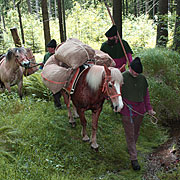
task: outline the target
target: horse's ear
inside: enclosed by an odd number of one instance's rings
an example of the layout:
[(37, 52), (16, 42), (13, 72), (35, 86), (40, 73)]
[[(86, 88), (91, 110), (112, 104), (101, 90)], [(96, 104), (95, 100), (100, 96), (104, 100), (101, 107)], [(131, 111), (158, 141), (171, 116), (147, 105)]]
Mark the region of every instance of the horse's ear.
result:
[(104, 68), (107, 75), (110, 76), (111, 74), (111, 72), (108, 68), (106, 64), (104, 64)]
[(6, 55), (6, 59), (9, 60), (12, 58), (13, 52), (12, 48), (10, 48), (7, 53)]

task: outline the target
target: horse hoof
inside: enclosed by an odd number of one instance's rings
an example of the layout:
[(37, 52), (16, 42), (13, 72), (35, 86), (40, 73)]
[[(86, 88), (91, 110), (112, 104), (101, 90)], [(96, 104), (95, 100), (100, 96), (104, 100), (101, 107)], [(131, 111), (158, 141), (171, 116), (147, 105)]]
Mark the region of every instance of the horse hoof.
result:
[(90, 140), (88, 136), (86, 136), (88, 135), (84, 136), (82, 140), (85, 142), (89, 142)]
[(71, 127), (74, 128), (76, 127), (76, 122), (70, 122)]
[(98, 146), (97, 148), (93, 148), (91, 145), (91, 149), (95, 151), (96, 152), (100, 151), (99, 150)]

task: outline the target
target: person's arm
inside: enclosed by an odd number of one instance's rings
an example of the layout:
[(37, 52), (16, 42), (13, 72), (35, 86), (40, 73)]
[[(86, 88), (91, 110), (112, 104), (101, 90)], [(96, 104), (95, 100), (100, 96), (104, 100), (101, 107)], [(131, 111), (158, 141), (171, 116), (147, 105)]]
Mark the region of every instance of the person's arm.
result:
[(129, 60), (129, 63), (133, 62), (132, 61), (132, 54), (130, 53), (128, 53), (127, 56)]
[(46, 61), (46, 55), (44, 55), (43, 61), (40, 66), (39, 69), (43, 69), (44, 65)]
[(146, 97), (145, 95), (144, 100), (146, 111), (147, 111), (149, 115), (155, 115), (156, 113), (153, 109), (150, 103), (150, 100), (149, 91), (147, 87)]

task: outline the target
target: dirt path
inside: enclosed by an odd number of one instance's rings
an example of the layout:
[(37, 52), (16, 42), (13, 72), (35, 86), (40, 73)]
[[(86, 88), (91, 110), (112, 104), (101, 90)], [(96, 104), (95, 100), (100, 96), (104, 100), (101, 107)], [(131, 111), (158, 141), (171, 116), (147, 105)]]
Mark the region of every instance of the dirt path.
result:
[(149, 155), (147, 162), (147, 169), (148, 169), (143, 178), (145, 180), (159, 180), (159, 179), (156, 175), (157, 171), (162, 170), (167, 172), (171, 172), (176, 170), (177, 168), (177, 166), (180, 162), (180, 131), (179, 127), (178, 129), (173, 128), (172, 132), (169, 134), (171, 134), (171, 138), (165, 143), (163, 145), (156, 149), (156, 151)]

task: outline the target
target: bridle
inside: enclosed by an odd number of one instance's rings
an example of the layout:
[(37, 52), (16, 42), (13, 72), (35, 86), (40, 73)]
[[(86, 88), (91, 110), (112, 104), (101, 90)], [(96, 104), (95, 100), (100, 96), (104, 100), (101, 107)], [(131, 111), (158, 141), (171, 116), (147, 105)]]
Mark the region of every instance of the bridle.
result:
[(35, 67), (39, 65), (42, 65), (42, 63), (37, 63), (32, 61), (35, 60), (35, 56), (29, 57), (28, 59), (27, 55), (25, 59), (24, 57), (21, 61), (25, 61), (23, 60), (26, 59), (32, 64), (36, 64), (33, 66), (28, 66), (26, 67), (22, 65), (20, 61), (19, 61), (17, 57), (16, 58), (15, 60), (18, 65), (25, 68), (25, 69), (29, 69)]
[[(24, 67), (19, 60), (17, 56), (16, 55), (15, 61), (19, 66)], [(23, 57), (21, 61), (24, 61), (25, 57), (24, 59)]]
[(121, 96), (121, 92), (120, 94), (110, 95), (110, 90), (109, 92), (108, 84), (110, 81), (112, 77), (107, 75), (105, 72), (105, 78), (102, 90), (103, 93), (107, 93), (108, 97), (112, 100), (114, 98), (118, 96)]

